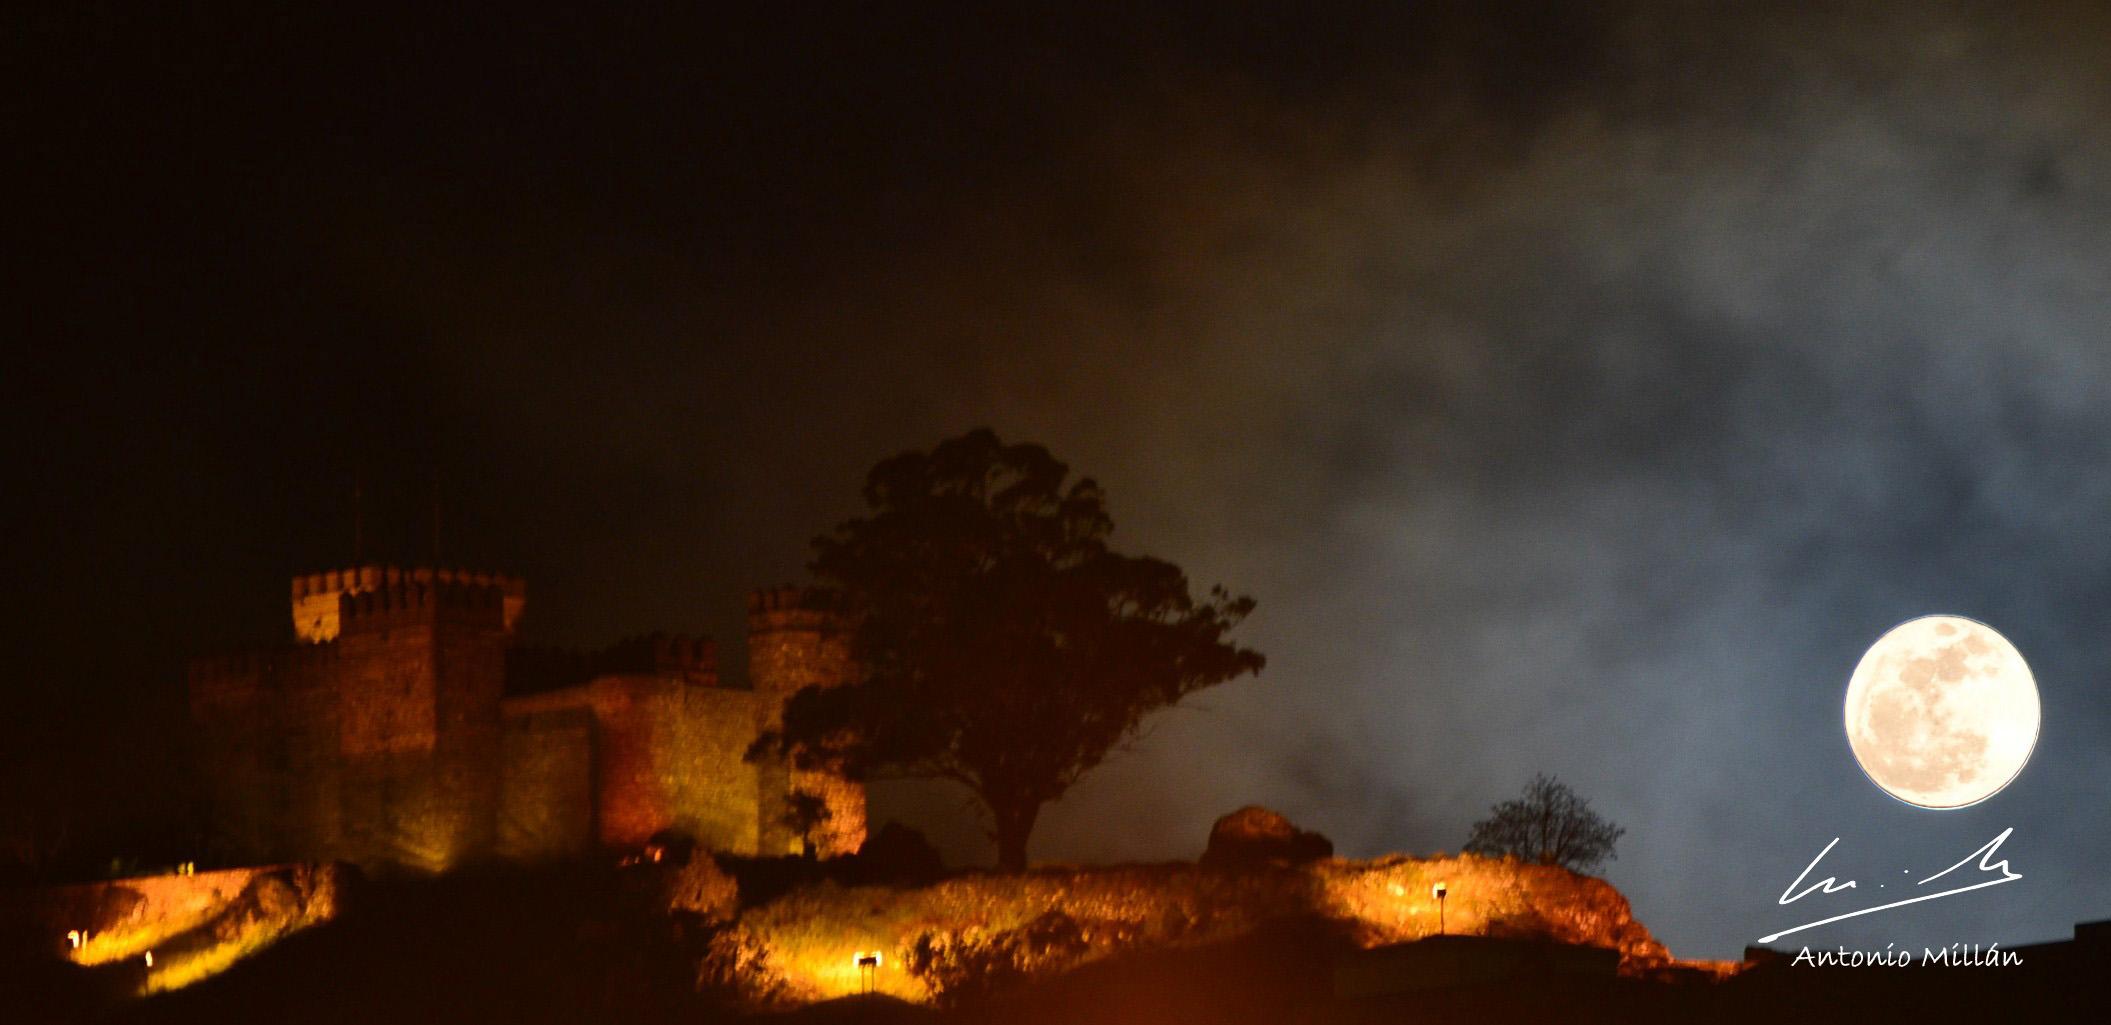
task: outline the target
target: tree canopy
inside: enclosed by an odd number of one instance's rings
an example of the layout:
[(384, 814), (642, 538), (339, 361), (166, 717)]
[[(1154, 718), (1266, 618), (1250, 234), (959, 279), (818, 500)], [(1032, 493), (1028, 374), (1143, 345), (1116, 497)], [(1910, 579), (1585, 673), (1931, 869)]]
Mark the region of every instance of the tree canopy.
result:
[(853, 651), (862, 675), (845, 685), (803, 690), (786, 702), (782, 733), (766, 739), (803, 766), (831, 768), (854, 778), (897, 776), (951, 779), (971, 789), (988, 811), (1002, 869), (1023, 869), (1028, 838), (1039, 812), (1135, 733), (1145, 716), (1194, 692), (1261, 669), (1264, 657), (1225, 636), (1255, 605), (1216, 586), (1198, 600), (1181, 568), (1160, 559), (1116, 553), (1107, 544), (1113, 528), (1100, 486), (1089, 478), (1072, 480), (1069, 468), (1037, 444), (1004, 444), (986, 428), (878, 463), (862, 492), (869, 512), (814, 540), (813, 572), (820, 581), (843, 590), (854, 621)]
[(1518, 798), (1494, 805), (1488, 817), (1474, 824), (1465, 851), (1493, 857), (1510, 856), (1542, 864), (1563, 866), (1584, 873), (1615, 857), (1615, 844), (1626, 831), (1590, 810), (1589, 803), (1560, 781), (1541, 773), (1535, 775)]

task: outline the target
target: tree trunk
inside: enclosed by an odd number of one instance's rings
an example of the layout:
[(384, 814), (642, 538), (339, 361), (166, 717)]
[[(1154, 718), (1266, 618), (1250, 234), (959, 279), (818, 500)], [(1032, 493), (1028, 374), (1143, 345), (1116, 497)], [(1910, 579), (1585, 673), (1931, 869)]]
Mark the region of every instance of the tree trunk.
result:
[(1027, 843), (1038, 815), (1040, 802), (1026, 799), (1001, 802), (989, 801), (994, 819), (999, 871), (1009, 873), (1025, 872), (1027, 865)]

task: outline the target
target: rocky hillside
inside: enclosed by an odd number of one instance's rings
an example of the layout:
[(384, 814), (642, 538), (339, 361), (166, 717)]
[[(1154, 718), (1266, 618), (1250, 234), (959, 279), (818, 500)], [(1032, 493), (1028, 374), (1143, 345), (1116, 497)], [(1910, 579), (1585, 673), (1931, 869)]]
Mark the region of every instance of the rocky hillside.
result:
[(1239, 839), (1215, 837), (1204, 863), (1101, 867), (1045, 867), (1023, 875), (966, 875), (919, 887), (812, 885), (742, 911), (719, 937), (708, 971), (763, 1004), (801, 1004), (866, 990), (928, 1003), (979, 977), (1051, 974), (1123, 952), (1201, 945), (1238, 939), (1267, 922), (1314, 917), (1333, 923), (1364, 948), (1412, 940), (1437, 933), (1440, 913), (1431, 888), (1440, 880), (1448, 887), (1442, 921), (1448, 932), (1546, 938), (1619, 950), (1624, 972), (1645, 972), (1669, 964), (1669, 954), (1632, 915), (1627, 900), (1607, 882), (1563, 869), (1469, 856), (1423, 859), (1400, 856), (1363, 861), (1317, 856), (1318, 846), (1264, 820), (1252, 856), (1241, 856)]

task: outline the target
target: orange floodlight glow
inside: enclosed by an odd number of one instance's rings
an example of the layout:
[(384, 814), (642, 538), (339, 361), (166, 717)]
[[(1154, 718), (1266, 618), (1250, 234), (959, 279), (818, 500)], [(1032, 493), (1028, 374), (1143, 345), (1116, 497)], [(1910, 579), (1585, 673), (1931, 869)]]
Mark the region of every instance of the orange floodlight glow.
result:
[(877, 970), (881, 965), (883, 957), (880, 951), (875, 950), (870, 952), (858, 951), (854, 953), (854, 966), (860, 978), (861, 988), (864, 993), (871, 994), (875, 989)]

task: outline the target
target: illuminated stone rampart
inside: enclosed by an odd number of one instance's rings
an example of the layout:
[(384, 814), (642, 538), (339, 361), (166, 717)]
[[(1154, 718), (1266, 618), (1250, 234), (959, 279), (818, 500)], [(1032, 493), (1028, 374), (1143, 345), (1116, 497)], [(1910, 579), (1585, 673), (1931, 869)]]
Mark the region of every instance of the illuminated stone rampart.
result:
[(822, 795), (832, 814), (813, 838), (823, 856), (854, 852), (864, 837), (863, 789), (824, 774), (794, 773), (777, 760), (746, 761), (746, 752), (796, 689), (848, 679), (850, 661), (839, 609), (826, 594), (778, 588), (751, 597), (751, 688), (724, 687), (710, 640), (663, 634), (637, 636), (588, 655), (533, 651), (514, 643), (526, 589), (519, 577), (463, 571), (369, 566), (295, 577), (290, 591), (296, 642), (264, 651), (194, 660), (187, 675), (191, 711), (220, 853), (232, 860), (343, 859), (367, 866), (437, 871), (481, 857), (552, 858), (599, 846), (637, 846), (663, 830), (684, 833), (711, 849), (746, 854), (798, 853), (801, 845), (783, 819), (793, 787)]

